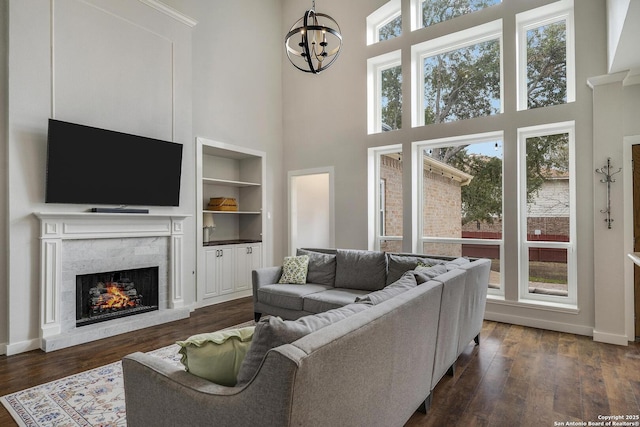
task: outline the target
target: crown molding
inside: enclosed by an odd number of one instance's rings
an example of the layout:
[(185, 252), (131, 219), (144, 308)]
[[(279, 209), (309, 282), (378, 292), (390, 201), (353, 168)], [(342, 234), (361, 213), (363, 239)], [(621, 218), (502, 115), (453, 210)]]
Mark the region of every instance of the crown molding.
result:
[(142, 3), (157, 10), (162, 13), (192, 28), (198, 24), (198, 21), (186, 15), (167, 5), (159, 0), (138, 0)]

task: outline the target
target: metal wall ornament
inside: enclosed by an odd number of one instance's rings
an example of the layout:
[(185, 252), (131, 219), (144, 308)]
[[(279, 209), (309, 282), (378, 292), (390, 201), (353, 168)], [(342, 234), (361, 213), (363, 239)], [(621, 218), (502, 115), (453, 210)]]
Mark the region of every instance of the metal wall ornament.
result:
[(315, 0), (313, 0), (311, 9), (307, 10), (302, 18), (295, 22), (285, 37), (285, 48), (289, 60), (299, 70), (310, 73), (317, 74), (331, 66), (338, 57), (342, 46), (342, 37), (340, 28), (336, 21), (328, 15), (315, 12)]
[(607, 164), (604, 166), (595, 170), (595, 172), (604, 175), (604, 178), (599, 181), (607, 184), (607, 205), (605, 209), (600, 210), (601, 213), (605, 213), (607, 217), (606, 217), (604, 221), (607, 222), (607, 228), (610, 229), (612, 228), (612, 222), (614, 221), (611, 217), (611, 201), (610, 197), (611, 187), (611, 183), (616, 182), (612, 177), (622, 171), (621, 167), (615, 172), (611, 173), (611, 158), (607, 158)]

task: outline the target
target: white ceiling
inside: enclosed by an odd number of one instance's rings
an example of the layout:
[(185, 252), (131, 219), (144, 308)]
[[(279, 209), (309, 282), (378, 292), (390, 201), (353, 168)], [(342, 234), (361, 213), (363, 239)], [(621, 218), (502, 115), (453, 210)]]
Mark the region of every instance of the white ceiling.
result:
[(609, 73), (614, 73), (629, 70), (640, 69), (640, 0), (609, 0), (608, 13), (612, 14), (621, 9), (626, 7), (626, 14), (621, 17), (615, 17), (609, 16), (608, 22), (610, 26), (614, 26), (614, 28), (609, 28), (609, 38), (615, 37), (619, 33), (619, 39), (616, 46), (615, 41), (609, 40)]

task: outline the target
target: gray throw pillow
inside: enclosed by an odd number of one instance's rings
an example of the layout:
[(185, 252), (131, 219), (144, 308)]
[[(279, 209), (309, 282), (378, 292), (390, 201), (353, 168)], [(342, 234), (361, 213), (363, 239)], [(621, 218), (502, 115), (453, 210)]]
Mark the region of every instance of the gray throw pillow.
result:
[(406, 272), (400, 279), (380, 290), (368, 294), (362, 297), (357, 297), (355, 302), (376, 305), (417, 286), (417, 281), (412, 272)]
[(336, 273), (336, 255), (317, 252), (301, 249), (297, 249), (297, 255), (307, 255), (309, 259), (308, 271), (306, 281), (309, 283), (325, 285), (330, 286), (334, 286)]
[(249, 350), (245, 356), (237, 376), (237, 386), (243, 386), (250, 382), (259, 369), (263, 359), (269, 350), (278, 346), (291, 343), (308, 334), (366, 309), (369, 306), (362, 304), (350, 304), (346, 306), (313, 315), (305, 316), (294, 321), (285, 321), (275, 315), (257, 322)]
[(424, 267), (420, 266), (416, 267), (413, 273), (415, 277), (418, 284), (424, 283), (448, 271), (446, 265), (442, 264), (438, 264), (431, 267)]
[(406, 271), (414, 270), (418, 265), (430, 266), (442, 264), (445, 260), (423, 257), (393, 254), (387, 253), (388, 263), (388, 273), (386, 283), (388, 285), (393, 283), (399, 279)]
[(375, 291), (381, 289), (386, 285), (387, 267), (387, 261), (385, 253), (380, 251), (350, 250), (338, 249), (336, 255), (336, 276), (335, 287), (362, 290)]

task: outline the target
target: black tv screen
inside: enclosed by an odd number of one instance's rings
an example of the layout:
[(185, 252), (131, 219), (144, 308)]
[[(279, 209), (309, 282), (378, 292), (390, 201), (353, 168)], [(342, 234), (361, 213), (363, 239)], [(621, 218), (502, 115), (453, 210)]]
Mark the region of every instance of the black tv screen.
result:
[(165, 141), (51, 119), (48, 125), (46, 187), (45, 203), (56, 203), (152, 206), (179, 206), (182, 158), (182, 144)]

